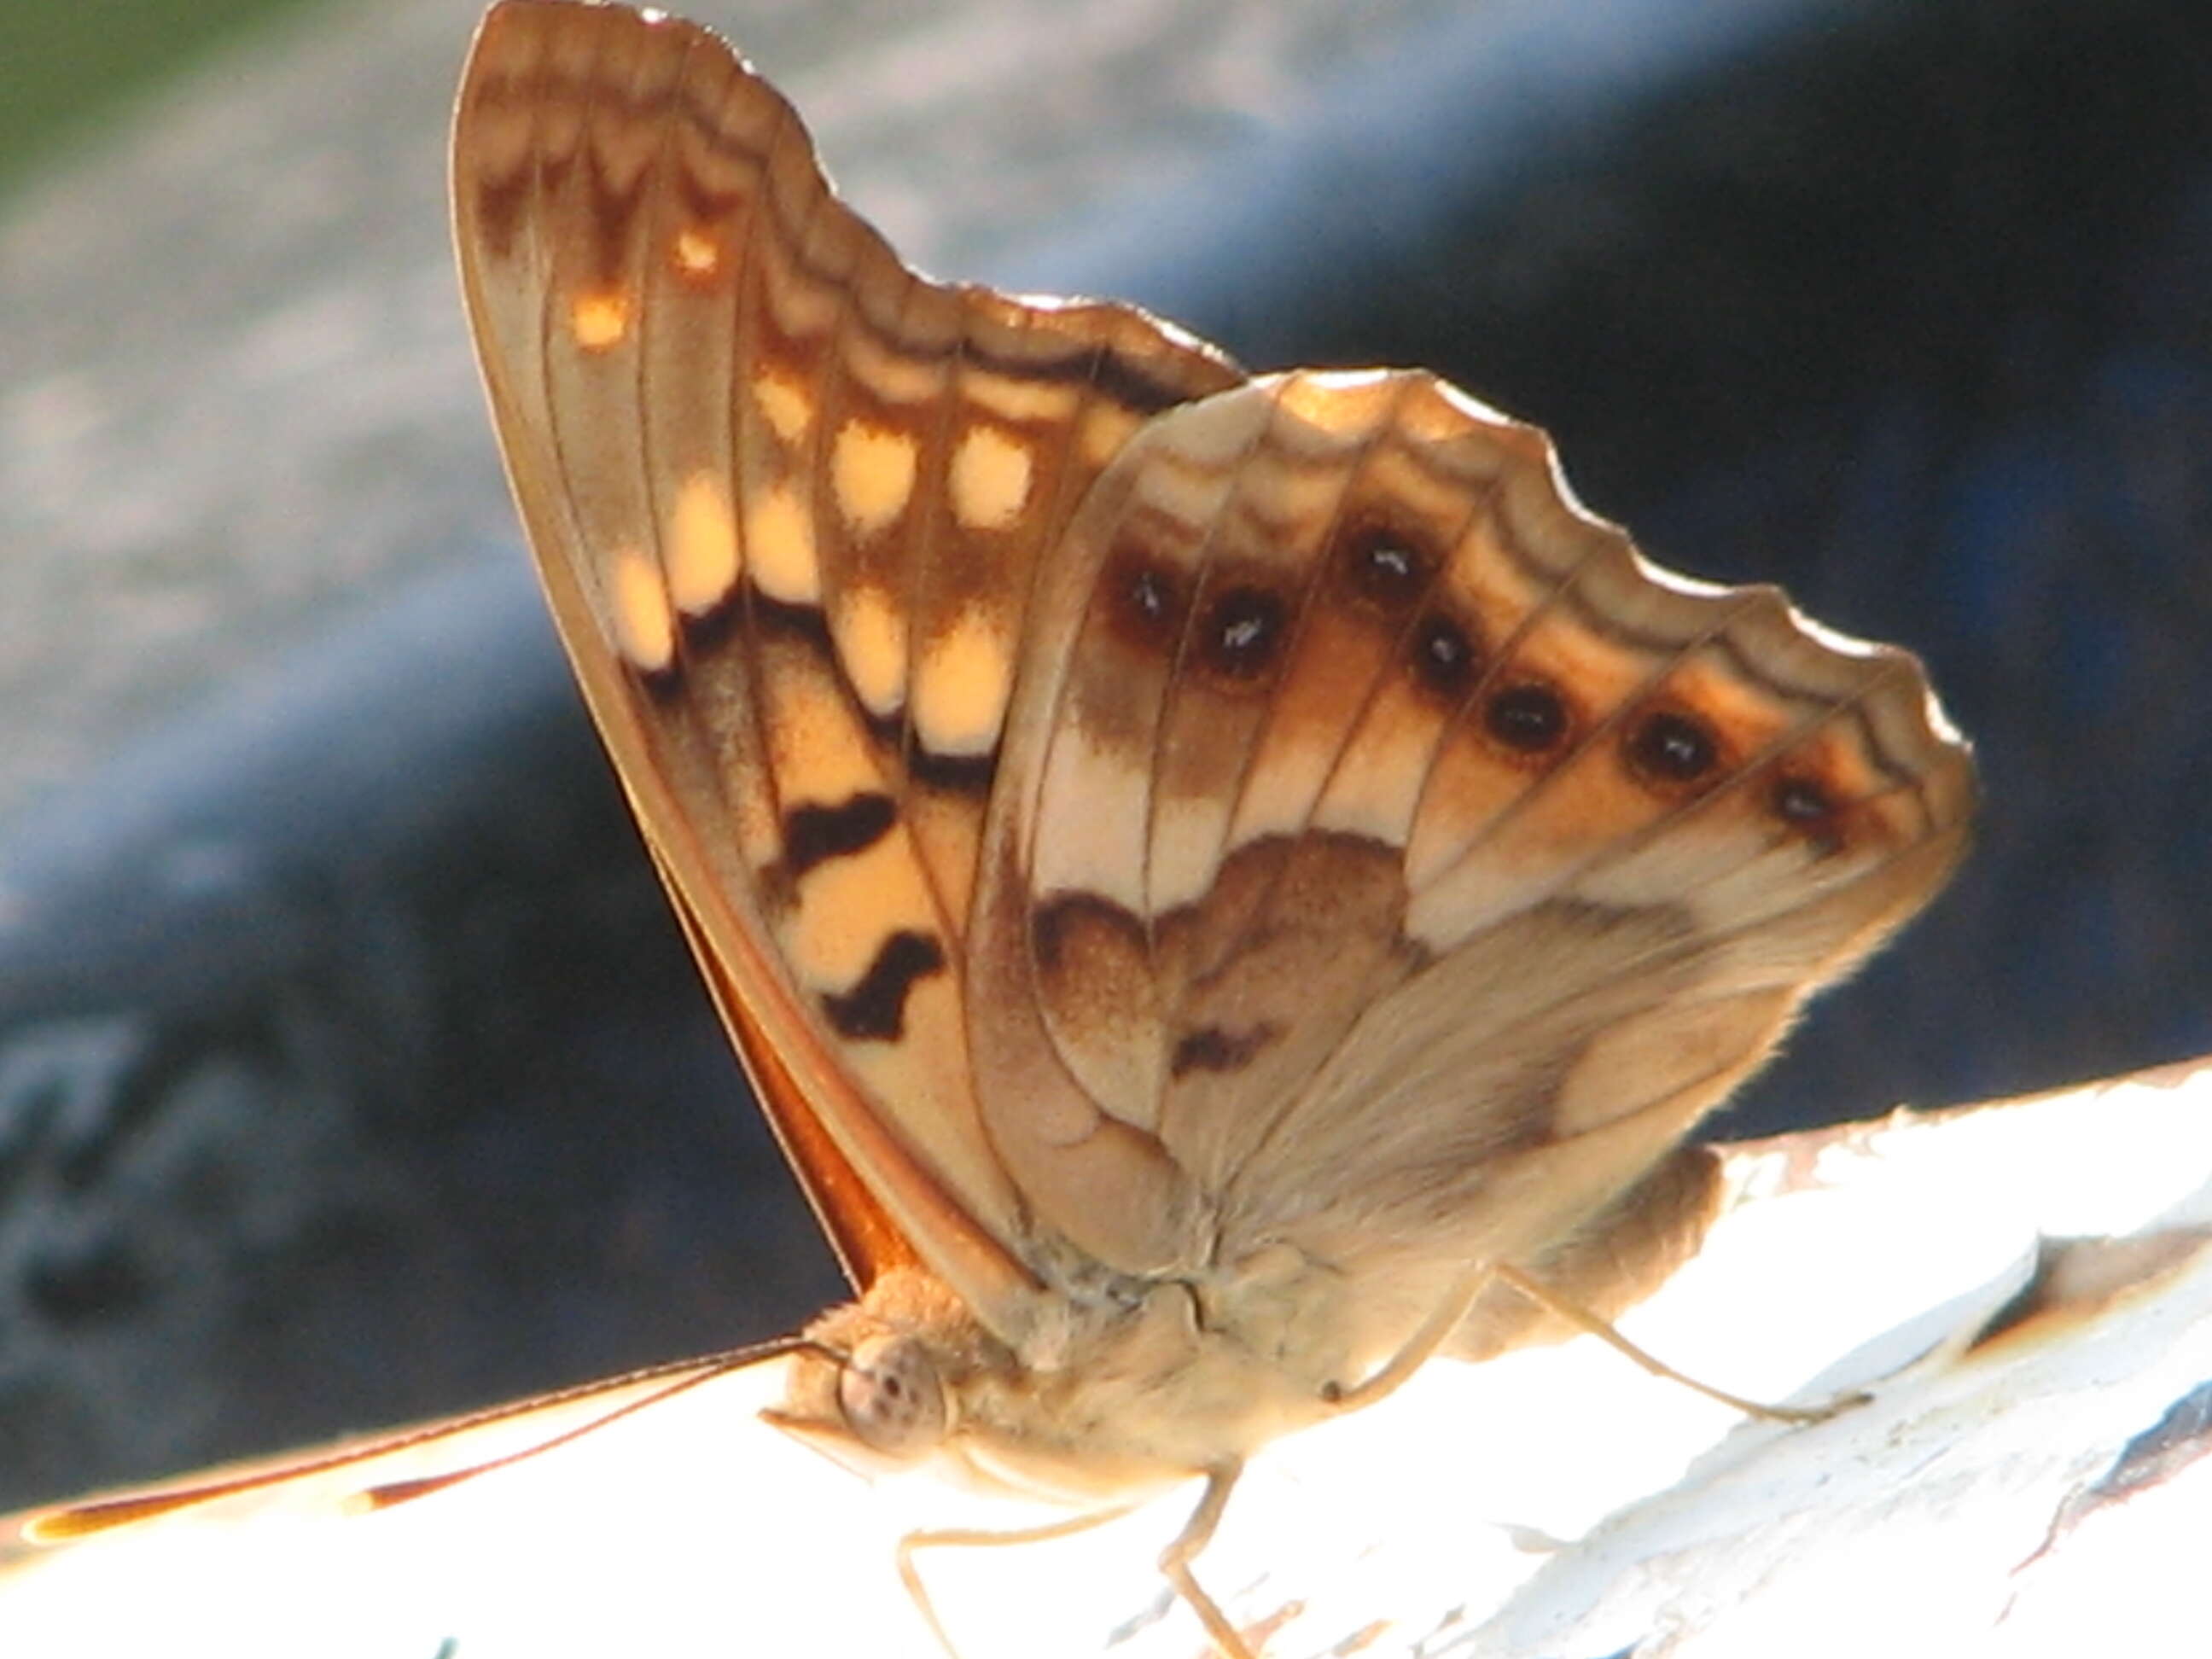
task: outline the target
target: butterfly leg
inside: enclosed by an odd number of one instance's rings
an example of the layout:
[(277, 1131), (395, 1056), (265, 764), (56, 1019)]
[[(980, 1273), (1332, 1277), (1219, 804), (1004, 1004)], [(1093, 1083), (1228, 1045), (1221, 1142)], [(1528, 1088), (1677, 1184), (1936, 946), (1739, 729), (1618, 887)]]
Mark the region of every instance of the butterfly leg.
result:
[[(1160, 1571), (1200, 1618), (1225, 1659), (1253, 1659), (1252, 1651), (1218, 1605), (1197, 1582), (1191, 1565), (1212, 1539), (1243, 1467), (1240, 1462), (1220, 1465), (1206, 1472), (1206, 1486), (1182, 1532), (1161, 1555)], [(1333, 1388), (1328, 1394), (1329, 1403), (1347, 1411), (1370, 1405), (1394, 1392), (1449, 1338), (1494, 1277), (1486, 1263), (1467, 1274), (1396, 1354), (1373, 1374), (1349, 1388)]]
[(1124, 1504), (1034, 1528), (1006, 1531), (979, 1529), (939, 1529), (915, 1531), (901, 1538), (896, 1553), (898, 1574), (909, 1596), (948, 1659), (961, 1657), (938, 1616), (913, 1558), (920, 1549), (941, 1547), (975, 1547), (1039, 1543), (1078, 1534), (1127, 1515), (1134, 1506)]
[(1200, 1620), (1224, 1659), (1255, 1659), (1250, 1649), (1220, 1607), (1197, 1582), (1191, 1564), (1211, 1541), (1243, 1467), (1241, 1461), (1219, 1465), (1206, 1472), (1205, 1490), (1182, 1533), (1161, 1554), (1159, 1570)]
[(1774, 1421), (1801, 1424), (1820, 1422), (1847, 1408), (1865, 1403), (1871, 1396), (1856, 1390), (1814, 1407), (1789, 1407), (1749, 1401), (1697, 1380), (1669, 1366), (1621, 1335), (1609, 1322), (1569, 1298), (1559, 1295), (1522, 1271), (1501, 1263), (1495, 1269), (1497, 1279), (1557, 1317), (1601, 1340), (1650, 1374), (1673, 1382), (1753, 1417)]

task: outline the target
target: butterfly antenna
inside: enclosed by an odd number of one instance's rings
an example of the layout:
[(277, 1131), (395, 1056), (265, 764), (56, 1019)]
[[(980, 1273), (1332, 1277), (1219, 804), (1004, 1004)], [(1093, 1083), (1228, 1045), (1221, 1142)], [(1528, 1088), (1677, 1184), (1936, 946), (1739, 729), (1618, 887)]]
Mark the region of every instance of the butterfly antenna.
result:
[(653, 1405), (751, 1364), (816, 1346), (802, 1336), (794, 1335), (720, 1352), (661, 1363), (483, 1409), (342, 1449), (237, 1475), (65, 1505), (33, 1516), (21, 1528), (26, 1540), (43, 1544), (76, 1539), (207, 1503), (354, 1466), (517, 1418), (665, 1378), (674, 1380), (647, 1395), (522, 1449), (434, 1476), (380, 1484), (350, 1495), (347, 1501), (373, 1510), (388, 1508), (557, 1448)]

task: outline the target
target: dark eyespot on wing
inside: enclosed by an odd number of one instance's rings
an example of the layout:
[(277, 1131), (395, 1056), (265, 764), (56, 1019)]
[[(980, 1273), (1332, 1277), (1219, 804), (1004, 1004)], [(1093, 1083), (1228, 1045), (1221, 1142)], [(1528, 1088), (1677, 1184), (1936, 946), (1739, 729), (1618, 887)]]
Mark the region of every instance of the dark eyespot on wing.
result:
[(1280, 596), (1263, 587), (1238, 585), (1219, 593), (1206, 605), (1195, 645), (1197, 659), (1218, 681), (1234, 685), (1260, 685), (1277, 664), (1286, 637), (1288, 610)]
[(1170, 566), (1156, 558), (1140, 526), (1128, 526), (1112, 557), (1105, 581), (1106, 601), (1115, 631), (1127, 647), (1140, 655), (1164, 657), (1173, 649), (1181, 631), (1188, 597), (1182, 577)]
[(1682, 711), (1661, 708), (1636, 720), (1627, 731), (1623, 748), (1632, 775), (1658, 789), (1680, 789), (1710, 778), (1722, 760), (1720, 746), (1708, 725)]
[(1391, 525), (1370, 520), (1355, 523), (1339, 534), (1336, 557), (1346, 588), (1356, 598), (1387, 617), (1401, 617), (1419, 599), (1433, 579), (1437, 560), (1419, 536)]
[(1806, 778), (1785, 774), (1777, 778), (1771, 788), (1771, 798), (1776, 816), (1795, 826), (1816, 826), (1832, 818), (1837, 807), (1822, 785)]
[(1821, 781), (1793, 772), (1783, 772), (1769, 784), (1768, 802), (1771, 812), (1790, 833), (1802, 839), (1817, 858), (1832, 858), (1842, 851), (1846, 841), (1845, 812), (1829, 787)]
[(1554, 687), (1540, 682), (1526, 681), (1504, 686), (1489, 698), (1484, 710), (1484, 724), (1490, 735), (1508, 750), (1526, 756), (1541, 755), (1558, 748), (1569, 735), (1572, 719), (1561, 696)]
[(945, 968), (944, 950), (934, 938), (910, 930), (901, 930), (887, 939), (866, 973), (848, 992), (823, 995), (822, 1005), (833, 1030), (848, 1041), (896, 1041), (903, 1036), (906, 1000), (915, 982)]
[(1411, 646), (1413, 667), (1419, 682), (1442, 703), (1454, 708), (1472, 686), (1481, 667), (1480, 651), (1465, 629), (1453, 618), (1438, 611), (1424, 617), (1413, 631)]

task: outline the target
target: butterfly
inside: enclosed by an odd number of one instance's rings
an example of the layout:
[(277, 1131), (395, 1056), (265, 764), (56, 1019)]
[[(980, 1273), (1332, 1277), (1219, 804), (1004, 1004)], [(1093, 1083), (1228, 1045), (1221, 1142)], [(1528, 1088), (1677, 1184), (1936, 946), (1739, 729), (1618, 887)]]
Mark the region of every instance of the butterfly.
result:
[(1929, 902), (1963, 851), (1975, 800), (1972, 761), (1910, 654), (1823, 631), (1771, 588), (1709, 586), (1656, 568), (1570, 494), (1545, 435), (1415, 370), (1246, 372), (1219, 350), (1128, 305), (1012, 296), (919, 276), (833, 191), (793, 108), (713, 33), (682, 20), (562, 0), (501, 0), (485, 16), (460, 89), (453, 145), (453, 217), (466, 308), (509, 477), (561, 636), (753, 1087), (859, 1294), (798, 1339), (777, 1424), (865, 1468), (930, 1464), (971, 1484), (1068, 1504), (1079, 1525), (1179, 1482), (1203, 1486), (1163, 1569), (1227, 1654), (1247, 1647), (1192, 1571), (1248, 1457), (1283, 1434), (1379, 1400), (1431, 1356), (1482, 1357), (1608, 1318), (1692, 1250), (1717, 1199), (1713, 1161), (1685, 1138), (1770, 1053), (1802, 1004)]

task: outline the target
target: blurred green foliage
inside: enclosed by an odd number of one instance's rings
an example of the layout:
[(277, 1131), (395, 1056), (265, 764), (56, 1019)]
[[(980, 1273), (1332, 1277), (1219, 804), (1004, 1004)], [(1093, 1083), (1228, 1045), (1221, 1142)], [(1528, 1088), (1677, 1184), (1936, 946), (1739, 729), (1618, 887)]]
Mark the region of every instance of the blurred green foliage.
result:
[(297, 8), (302, 0), (0, 0), (0, 196), (14, 189), (40, 163), (93, 137), (127, 111), (133, 99), (199, 62), (274, 13)]

